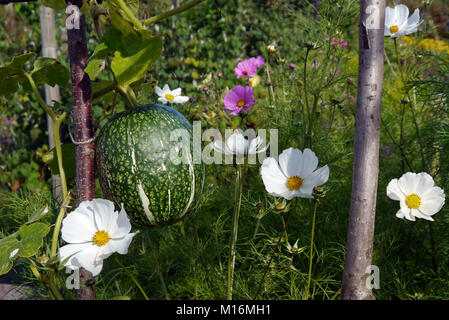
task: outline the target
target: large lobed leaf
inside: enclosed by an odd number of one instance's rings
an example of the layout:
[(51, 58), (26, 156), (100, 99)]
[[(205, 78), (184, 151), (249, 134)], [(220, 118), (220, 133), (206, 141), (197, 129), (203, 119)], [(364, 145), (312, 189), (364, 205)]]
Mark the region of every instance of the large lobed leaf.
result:
[[(17, 91), (19, 85), (23, 87), (26, 92), (31, 92), (31, 87), (25, 75), (24, 67), (31, 59), (37, 56), (36, 53), (27, 53), (22, 55), (14, 56), (11, 61), (0, 66), (0, 95), (8, 97)], [(34, 70), (30, 73), (36, 85), (47, 84), (54, 87), (56, 84), (63, 86), (67, 84), (69, 80), (69, 70), (58, 61), (52, 58), (40, 57), (34, 61)]]
[[(0, 275), (7, 273), (12, 268), (13, 262), (17, 257), (30, 257), (36, 254), (42, 245), (43, 243), (43, 238), (48, 234), (50, 227), (42, 222), (35, 222), (30, 224), (26, 224), (20, 227), (19, 231), (0, 240)], [(38, 219), (38, 217), (34, 217), (34, 219)], [(13, 251), (18, 250), (17, 253)]]
[(91, 79), (96, 79), (104, 67), (104, 60), (109, 54), (113, 59), (111, 65), (112, 70), (117, 80), (118, 85), (125, 88), (142, 79), (151, 68), (156, 59), (162, 54), (162, 40), (160, 37), (152, 36), (150, 30), (140, 30), (126, 36), (120, 31), (112, 25), (106, 31), (102, 40), (97, 47), (90, 59), (88, 65), (85, 70)]

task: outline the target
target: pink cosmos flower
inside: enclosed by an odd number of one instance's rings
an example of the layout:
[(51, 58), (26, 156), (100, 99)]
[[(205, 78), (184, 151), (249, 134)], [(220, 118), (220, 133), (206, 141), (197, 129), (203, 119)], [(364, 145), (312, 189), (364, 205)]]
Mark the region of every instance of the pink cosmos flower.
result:
[(265, 61), (263, 57), (259, 56), (255, 58), (254, 57), (243, 61), (239, 63), (235, 69), (235, 74), (238, 78), (245, 77), (249, 78), (252, 75), (256, 73), (258, 68), (264, 65)]
[(257, 68), (253, 60), (249, 59), (247, 59), (237, 64), (237, 66), (235, 69), (235, 74), (238, 78), (245, 77), (249, 78), (252, 75), (256, 73), (257, 69)]
[[(338, 46), (342, 47), (346, 47), (348, 46), (348, 42), (341, 38), (333, 38), (332, 41), (331, 45), (335, 47)], [(326, 38), (326, 41), (329, 41), (329, 38)]]
[(233, 88), (230, 92), (225, 95), (224, 100), (224, 105), (223, 110), (231, 111), (230, 115), (237, 115), (243, 110), (251, 110), (250, 106), (256, 104), (256, 102), (253, 97), (254, 93), (253, 89), (249, 86), (244, 87), (239, 85)]
[(250, 58), (251, 62), (252, 60), (254, 64), (255, 65), (257, 69), (258, 68), (264, 65), (265, 61), (263, 57), (259, 56), (255, 58)]

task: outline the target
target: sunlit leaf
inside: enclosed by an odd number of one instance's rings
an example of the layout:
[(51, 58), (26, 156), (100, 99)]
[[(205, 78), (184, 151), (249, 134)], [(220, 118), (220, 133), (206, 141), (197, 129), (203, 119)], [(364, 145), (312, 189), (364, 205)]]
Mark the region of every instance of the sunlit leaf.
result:
[(20, 249), (21, 246), (21, 242), (17, 240), (16, 235), (18, 233), (16, 233), (2, 239), (0, 239), (0, 275), (7, 273), (11, 269), (13, 264), (11, 259), (10, 256), (13, 251), (17, 249)]
[[(127, 15), (120, 7), (117, 0), (109, 0), (108, 3), (110, 16), (112, 25), (118, 30), (120, 30), (124, 35), (135, 34), (135, 30), (133, 21)], [(139, 7), (139, 2), (136, 0), (123, 0), (123, 1), (129, 9), (132, 14), (137, 18)]]
[(140, 37), (129, 37), (132, 39), (127, 39), (125, 47), (120, 51), (115, 52), (111, 67), (117, 79), (119, 85), (125, 87), (142, 78), (150, 69), (155, 60), (161, 55), (162, 49), (162, 39), (159, 37), (154, 37), (147, 39)]
[(106, 43), (102, 41), (97, 46), (94, 52), (90, 58), (87, 66), (85, 69), (85, 71), (89, 76), (91, 80), (95, 80), (103, 69), (104, 69), (105, 65), (105, 59), (110, 51)]
[(22, 244), (19, 251), (18, 256), (23, 257), (30, 257), (37, 253), (37, 252), (43, 243), (43, 237), (45, 237), (50, 230), (49, 226), (43, 223), (37, 222), (30, 225), (23, 225), (19, 230), (19, 234), (20, 240)]

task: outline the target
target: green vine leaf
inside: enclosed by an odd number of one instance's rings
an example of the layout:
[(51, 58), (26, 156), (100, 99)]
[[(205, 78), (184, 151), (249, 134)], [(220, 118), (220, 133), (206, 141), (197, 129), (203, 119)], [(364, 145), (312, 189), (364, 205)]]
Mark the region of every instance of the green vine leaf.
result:
[(95, 80), (104, 68), (105, 66), (105, 60), (109, 52), (109, 49), (107, 45), (102, 40), (97, 46), (94, 52), (90, 58), (87, 66), (84, 71), (88, 74), (91, 80)]
[(114, 53), (114, 58), (111, 67), (116, 77), (118, 84), (123, 87), (126, 87), (144, 77), (145, 75), (150, 69), (155, 60), (162, 54), (162, 39), (159, 37), (144, 38), (139, 35), (126, 38), (125, 40), (124, 47)]
[(10, 257), (14, 250), (20, 250), (21, 244), (20, 240), (19, 242), (16, 237), (17, 233), (11, 235), (0, 240), (0, 275), (5, 274), (10, 271), (13, 265), (12, 261), (16, 257)]
[[(93, 101), (94, 101), (99, 98), (97, 97), (95, 97), (97, 93), (107, 89), (113, 86), (114, 81), (112, 80), (102, 80), (100, 81), (92, 82), (92, 93)], [(106, 97), (112, 93), (112, 89), (110, 92), (101, 96), (102, 97)]]
[[(110, 16), (112, 25), (118, 30), (119, 30), (126, 36), (130, 34), (135, 34), (134, 21), (121, 9), (119, 3), (118, 5), (118, 0), (109, 0), (108, 3)], [(136, 17), (138, 16), (139, 4), (138, 0), (123, 0), (124, 4), (128, 7), (129, 11)]]
[(0, 95), (3, 95), (8, 98), (12, 94), (18, 90), (18, 85), (27, 86), (28, 85), (28, 81), (23, 73), (23, 68), (26, 63), (31, 59), (36, 56), (36, 53), (27, 53), (22, 55), (14, 56), (10, 62), (6, 63), (0, 67)]
[(68, 82), (70, 78), (70, 73), (68, 69), (64, 66), (57, 60), (53, 58), (43, 57), (37, 58), (34, 63), (34, 68), (31, 74), (36, 84), (36, 85), (43, 84), (47, 84), (53, 87), (57, 84), (61, 86), (65, 86)]
[(43, 243), (43, 239), (47, 234), (50, 230), (50, 227), (43, 223), (37, 222), (30, 225), (23, 225), (19, 230), (19, 235), (22, 245), (18, 253), (18, 256), (23, 257), (30, 257), (37, 253), (39, 249)]
[[(88, 65), (85, 70), (89, 75), (91, 79), (96, 79), (104, 67), (105, 59), (109, 54), (112, 58), (111, 68), (119, 87), (127, 88), (144, 78), (147, 72), (151, 69), (152, 65), (160, 56), (162, 52), (162, 39), (159, 37), (154, 37), (149, 30), (140, 30), (131, 35), (125, 36), (111, 24), (106, 31), (101, 42), (98, 45), (94, 53), (89, 60)], [(110, 83), (100, 83), (94, 92), (99, 91), (105, 88), (104, 85), (110, 85)]]
[[(13, 57), (11, 61), (0, 67), (0, 94), (8, 98), (12, 94), (17, 91), (19, 84), (26, 92), (31, 92), (32, 89), (25, 75), (24, 65), (37, 56), (36, 53), (28, 53)], [(69, 70), (58, 61), (52, 58), (40, 57), (34, 61), (34, 69), (30, 73), (36, 85), (47, 84), (54, 87), (57, 84), (63, 86), (68, 83), (70, 75)]]

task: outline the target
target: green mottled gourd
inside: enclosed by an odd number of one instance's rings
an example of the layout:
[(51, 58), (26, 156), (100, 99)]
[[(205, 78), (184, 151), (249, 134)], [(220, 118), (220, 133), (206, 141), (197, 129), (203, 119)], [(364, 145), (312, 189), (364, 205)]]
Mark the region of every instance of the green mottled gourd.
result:
[[(180, 220), (194, 208), (200, 197), (204, 174), (204, 168), (202, 164), (194, 164), (192, 154), (193, 145), (192, 140), (192, 127), (185, 117), (175, 110), (167, 106), (155, 104), (141, 106), (125, 111), (114, 116), (101, 130), (96, 143), (96, 165), (103, 196), (112, 201), (119, 207), (123, 204), (126, 211), (133, 225), (142, 228), (170, 225)], [(170, 139), (172, 134), (177, 139)]]

